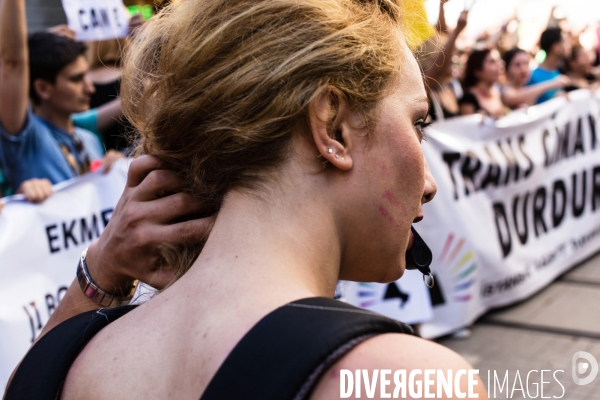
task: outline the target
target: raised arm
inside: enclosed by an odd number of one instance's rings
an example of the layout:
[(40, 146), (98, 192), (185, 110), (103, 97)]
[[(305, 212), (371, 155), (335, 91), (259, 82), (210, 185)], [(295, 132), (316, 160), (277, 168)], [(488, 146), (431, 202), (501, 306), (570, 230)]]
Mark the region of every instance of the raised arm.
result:
[(554, 79), (549, 81), (539, 83), (521, 88), (508, 88), (502, 92), (502, 100), (505, 105), (511, 108), (517, 108), (525, 104), (531, 105), (535, 103), (536, 99), (545, 93), (550, 90), (554, 90), (563, 88), (571, 84), (571, 79), (563, 75), (561, 75)]
[(438, 52), (432, 65), (424, 74), (430, 86), (434, 83), (438, 81), (440, 77), (444, 75), (451, 68), (452, 62), (452, 57), (455, 47), (456, 40), (465, 27), (466, 27), (468, 15), (468, 11), (463, 11), (460, 15), (455, 29), (450, 33), (442, 51)]
[(446, 23), (444, 6), (447, 1), (449, 0), (440, 0), (439, 9), (439, 13), (438, 22), (436, 26), (436, 30), (441, 33), (445, 33), (449, 30)]
[(29, 74), (26, 17), (24, 0), (1, 0), (0, 5), (0, 120), (6, 132), (12, 135), (17, 135), (22, 129), (25, 122), (28, 104)]

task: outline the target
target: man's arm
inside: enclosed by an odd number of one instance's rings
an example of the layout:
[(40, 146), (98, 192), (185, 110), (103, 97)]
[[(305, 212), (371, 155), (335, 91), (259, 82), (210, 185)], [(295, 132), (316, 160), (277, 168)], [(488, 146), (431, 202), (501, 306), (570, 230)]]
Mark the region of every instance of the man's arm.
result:
[(28, 104), (29, 75), (26, 16), (24, 0), (1, 0), (0, 5), (0, 121), (6, 132), (12, 135), (17, 135), (22, 129), (25, 122)]
[(439, 13), (438, 22), (436, 25), (436, 30), (440, 33), (447, 33), (448, 29), (446, 22), (444, 6), (448, 1), (449, 0), (440, 0), (439, 7)]
[[(86, 259), (89, 272), (95, 283), (105, 291), (113, 293), (123, 292), (137, 279), (159, 289), (170, 283), (173, 277), (171, 269), (160, 266), (160, 250), (164, 244), (180, 245), (187, 243), (196, 243), (207, 238), (214, 221), (214, 217), (195, 219), (180, 222), (182, 218), (193, 216), (203, 212), (204, 207), (187, 194), (181, 193), (181, 181), (174, 172), (160, 169), (160, 162), (152, 156), (142, 156), (131, 163), (126, 187), (105, 230), (97, 241), (90, 246)], [(67, 319), (86, 311), (96, 310), (102, 308), (83, 294), (76, 279), (75, 279), (38, 337), (36, 341), (51, 329)]]
[(556, 90), (564, 88), (572, 83), (571, 79), (563, 75), (561, 75), (552, 80), (538, 83), (518, 89), (512, 88), (506, 89), (502, 94), (502, 100), (505, 105), (512, 108), (516, 108), (524, 104), (535, 104), (536, 99), (543, 95), (545, 93), (551, 90)]

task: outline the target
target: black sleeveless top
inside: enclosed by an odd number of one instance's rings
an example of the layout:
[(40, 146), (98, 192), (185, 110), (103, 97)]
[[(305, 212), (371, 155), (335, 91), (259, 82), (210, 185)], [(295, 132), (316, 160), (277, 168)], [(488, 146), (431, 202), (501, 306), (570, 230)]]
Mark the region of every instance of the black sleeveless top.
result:
[[(245, 399), (306, 399), (324, 372), (356, 345), (373, 336), (384, 333), (403, 333), (415, 335), (412, 328), (402, 323), (333, 299), (316, 297), (300, 300), (284, 305), (263, 318), (242, 338), (222, 364), (202, 395), (200, 400)], [(20, 399), (53, 400), (58, 399), (68, 371), (78, 355), (93, 336), (108, 324), (124, 315), (137, 306), (124, 306), (115, 308), (86, 312), (69, 319), (51, 330), (32, 347), (19, 366), (6, 393), (6, 400)]]

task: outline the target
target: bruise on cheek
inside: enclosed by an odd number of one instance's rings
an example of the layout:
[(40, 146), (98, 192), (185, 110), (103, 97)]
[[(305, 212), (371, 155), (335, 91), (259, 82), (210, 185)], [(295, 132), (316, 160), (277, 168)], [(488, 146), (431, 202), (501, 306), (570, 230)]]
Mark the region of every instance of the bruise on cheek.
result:
[(380, 204), (378, 208), (380, 214), (386, 218), (390, 224), (396, 227), (400, 226), (400, 224), (396, 221), (394, 219), (386, 208), (381, 204)]
[[(391, 191), (387, 190), (383, 193), (382, 197), (396, 208), (397, 208), (400, 213), (400, 218), (402, 219), (406, 218), (407, 214), (407, 212), (406, 208), (400, 199), (394, 195)], [(396, 221), (396, 226), (400, 226), (400, 221)]]
[(391, 192), (386, 190), (383, 194), (383, 198), (387, 200), (392, 204), (396, 206), (400, 206), (400, 202), (399, 199), (394, 196)]

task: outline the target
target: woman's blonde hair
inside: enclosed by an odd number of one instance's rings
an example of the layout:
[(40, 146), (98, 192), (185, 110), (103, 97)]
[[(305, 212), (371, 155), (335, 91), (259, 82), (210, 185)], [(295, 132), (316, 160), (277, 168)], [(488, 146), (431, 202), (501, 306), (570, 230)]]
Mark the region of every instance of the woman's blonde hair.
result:
[(325, 87), (332, 88), (363, 116), (368, 127), (373, 121), (373, 110), (399, 68), (403, 54), (398, 35), (401, 24), (401, 0), (188, 0), (163, 10), (143, 27), (129, 47), (125, 57), (122, 92), (124, 112), (140, 134), (139, 151), (158, 157), (183, 177), (187, 190), (216, 211), (229, 188), (249, 188), (268, 177), (268, 173), (282, 163), (294, 134), (306, 131), (308, 103)]
[(88, 47), (87, 56), (90, 68), (94, 68), (106, 65), (120, 64), (125, 43), (125, 39), (108, 39), (110, 40), (96, 41), (88, 43)]

